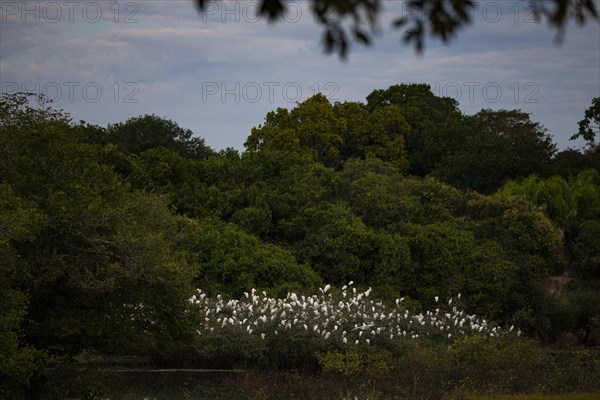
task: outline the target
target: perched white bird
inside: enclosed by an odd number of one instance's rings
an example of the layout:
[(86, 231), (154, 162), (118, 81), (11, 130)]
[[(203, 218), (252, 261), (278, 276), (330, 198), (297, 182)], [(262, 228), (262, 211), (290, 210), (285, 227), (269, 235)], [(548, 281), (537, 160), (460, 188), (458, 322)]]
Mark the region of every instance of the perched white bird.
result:
[(370, 323), (372, 324), (368, 324), (361, 326), (356, 326), (356, 327), (352, 329), (352, 331), (359, 330), (367, 330), (375, 325), (373, 324), (375, 323)]

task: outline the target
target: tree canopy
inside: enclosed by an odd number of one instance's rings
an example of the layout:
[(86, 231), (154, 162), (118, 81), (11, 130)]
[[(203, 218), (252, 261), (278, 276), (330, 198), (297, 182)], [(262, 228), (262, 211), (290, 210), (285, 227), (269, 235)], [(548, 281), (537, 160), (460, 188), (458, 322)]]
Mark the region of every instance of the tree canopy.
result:
[(573, 140), (582, 137), (590, 146), (594, 146), (596, 143), (596, 135), (600, 136), (600, 97), (597, 97), (592, 100), (592, 103), (589, 108), (585, 110), (584, 118), (578, 123), (580, 129), (570, 138)]
[[(588, 301), (599, 273), (600, 173), (587, 153), (556, 159), (555, 148), (544, 128), (520, 110), (482, 110), (474, 115), (463, 115), (452, 99), (435, 96), (428, 85), (396, 85), (370, 94), (365, 102), (331, 102), (318, 94), (290, 109), (273, 110), (248, 136), (244, 153), (231, 149), (216, 152), (171, 120), (147, 115), (105, 127), (72, 122), (69, 114), (39, 99), (36, 107), (28, 94), (3, 95), (0, 102), (0, 393), (11, 393), (11, 398), (28, 398), (48, 363), (71, 359), (85, 352), (108, 355), (145, 355), (156, 361), (181, 360), (182, 354), (206, 351), (195, 329), (203, 320), (189, 300), (197, 288), (224, 301), (238, 299), (254, 288), (279, 298), (290, 292), (309, 293), (326, 283), (339, 288), (352, 279), (360, 290), (372, 287), (382, 303), (403, 296), (417, 309), (436, 307), (437, 298), (463, 294), (465, 310), (504, 324), (514, 324), (531, 336), (550, 343), (577, 331), (582, 343), (597, 345), (600, 332), (594, 322), (600, 315), (599, 305)], [(546, 289), (549, 277), (566, 273), (578, 280), (567, 299), (553, 297)], [(565, 322), (564, 304), (572, 305), (575, 315)], [(558, 166), (566, 166), (563, 176), (552, 174)]]

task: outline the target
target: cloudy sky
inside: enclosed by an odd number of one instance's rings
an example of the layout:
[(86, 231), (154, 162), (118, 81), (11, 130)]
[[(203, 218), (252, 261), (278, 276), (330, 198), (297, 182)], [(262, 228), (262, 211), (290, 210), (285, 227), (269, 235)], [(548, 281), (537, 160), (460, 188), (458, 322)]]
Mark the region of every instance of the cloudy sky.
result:
[(322, 92), (332, 101), (364, 101), (369, 92), (399, 83), (420, 82), (429, 83), (435, 93), (458, 99), (463, 113), (472, 114), (483, 108), (524, 110), (549, 130), (560, 148), (582, 146), (581, 142), (569, 141), (592, 98), (600, 95), (600, 25), (594, 22), (582, 27), (570, 22), (561, 45), (555, 43), (555, 31), (532, 20), (526, 0), (481, 1), (473, 13), (474, 24), (462, 32), (447, 45), (429, 40), (421, 57), (400, 41), (402, 32), (390, 28), (390, 20), (410, 11), (402, 0), (383, 1), (385, 11), (379, 22), (379, 33), (371, 47), (354, 46), (346, 61), (324, 54), (320, 39), (322, 33), (304, 0), (288, 1), (285, 19), (273, 25), (256, 17), (257, 1), (251, 0), (212, 4), (204, 15), (199, 14), (191, 0), (77, 1), (0, 1), (0, 81), (2, 92), (31, 91), (45, 94), (78, 120), (104, 125), (144, 114), (154, 114), (171, 119), (202, 137), (215, 149), (233, 147), (241, 150), (251, 128), (263, 122), (266, 113), (279, 107), (290, 108), (317, 92)]

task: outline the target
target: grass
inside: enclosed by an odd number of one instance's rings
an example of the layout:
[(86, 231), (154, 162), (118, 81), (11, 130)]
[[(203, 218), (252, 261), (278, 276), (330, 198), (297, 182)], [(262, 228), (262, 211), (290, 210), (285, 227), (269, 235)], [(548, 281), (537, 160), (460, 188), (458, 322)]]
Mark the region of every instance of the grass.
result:
[(530, 395), (508, 396), (495, 396), (473, 397), (469, 397), (468, 400), (600, 400), (600, 393), (575, 393), (571, 394), (551, 395)]

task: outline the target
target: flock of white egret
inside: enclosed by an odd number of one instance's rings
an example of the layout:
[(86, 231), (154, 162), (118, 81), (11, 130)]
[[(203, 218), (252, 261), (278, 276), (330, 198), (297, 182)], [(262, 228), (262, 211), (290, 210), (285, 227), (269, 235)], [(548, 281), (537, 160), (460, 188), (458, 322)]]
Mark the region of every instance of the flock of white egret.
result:
[[(330, 285), (320, 288), (318, 294), (307, 296), (290, 293), (283, 299), (269, 297), (266, 292), (253, 289), (249, 292), (245, 292), (241, 300), (226, 300), (219, 295), (212, 299), (199, 289), (189, 301), (198, 308), (203, 321), (196, 331), (200, 335), (209, 334), (224, 328), (237, 328), (250, 335), (257, 335), (263, 339), (288, 333), (296, 333), (339, 342), (350, 345), (372, 344), (379, 340), (410, 339), (428, 338), (434, 340), (450, 341), (461, 336), (476, 334), (483, 334), (496, 337), (507, 334), (515, 334), (520, 335), (520, 331), (514, 331), (512, 326), (508, 329), (502, 329), (487, 322), (484, 318), (468, 314), (454, 306), (452, 298), (432, 311), (413, 313), (404, 305), (404, 297), (390, 304), (370, 299), (371, 288), (363, 292), (357, 290), (351, 282), (338, 290), (332, 290)], [(439, 303), (437, 295), (434, 302)]]

